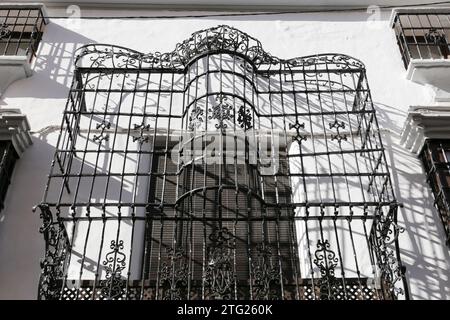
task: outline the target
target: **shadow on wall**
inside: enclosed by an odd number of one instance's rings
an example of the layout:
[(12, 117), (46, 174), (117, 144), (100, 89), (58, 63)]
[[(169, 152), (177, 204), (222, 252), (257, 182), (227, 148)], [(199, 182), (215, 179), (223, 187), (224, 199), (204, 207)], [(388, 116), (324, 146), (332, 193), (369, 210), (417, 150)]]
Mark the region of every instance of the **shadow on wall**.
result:
[[(72, 81), (75, 53), (76, 49), (88, 43), (96, 43), (94, 41), (53, 22), (46, 26), (45, 32), (34, 62), (34, 72), (33, 76), (14, 83), (9, 86), (5, 95), (9, 98), (23, 98), (52, 99), (66, 99)], [(0, 100), (0, 106), (7, 105)]]
[(395, 123), (389, 119), (397, 118), (399, 111), (394, 107), (384, 105), (375, 102), (380, 128), (389, 128), (391, 132), (385, 132), (383, 136), (395, 194), (398, 201), (405, 206), (399, 210), (399, 224), (406, 230), (400, 236), (400, 246), (403, 263), (407, 269), (407, 277), (411, 291), (411, 299), (450, 299), (450, 257), (448, 249), (445, 244), (445, 234), (438, 213), (433, 204), (433, 197), (426, 181), (426, 177), (419, 158), (399, 145), (401, 129), (401, 123)]

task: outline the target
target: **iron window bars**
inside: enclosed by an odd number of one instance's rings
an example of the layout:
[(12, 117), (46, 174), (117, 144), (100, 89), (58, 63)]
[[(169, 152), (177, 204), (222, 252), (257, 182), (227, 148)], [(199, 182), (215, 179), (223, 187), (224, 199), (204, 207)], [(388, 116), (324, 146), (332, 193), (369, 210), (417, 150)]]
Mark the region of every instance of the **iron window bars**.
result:
[(11, 55), (28, 56), (30, 63), (34, 56), (35, 58), (38, 46), (42, 38), (44, 27), (46, 23), (43, 14), (42, 9), (38, 7), (16, 7), (0, 6), (0, 55)]
[(435, 205), (438, 211), (445, 230), (446, 238), (447, 236), (446, 243), (450, 247), (450, 141), (446, 140), (431, 139), (427, 140), (420, 155), (422, 161), (427, 175), (427, 180), (432, 190), (435, 200)]
[(13, 170), (18, 156), (15, 150), (11, 141), (0, 141), (0, 202), (0, 212), (4, 207), (4, 203), (8, 188), (10, 183)]
[(394, 22), (394, 27), (398, 44), (401, 52), (405, 68), (408, 68), (411, 59), (450, 59), (450, 53), (449, 41), (450, 37), (450, 14), (428, 13), (400, 13), (396, 15)]
[(198, 31), (169, 53), (143, 54), (123, 47), (95, 44), (82, 47), (77, 57), (74, 78), (64, 114), (55, 154), (40, 210), (46, 247), (39, 289), (39, 299), (386, 299), (408, 298), (403, 268), (399, 257), (397, 215), (398, 204), (393, 193), (388, 168), (363, 64), (347, 55), (329, 54), (282, 60), (264, 51), (259, 41), (229, 25)]

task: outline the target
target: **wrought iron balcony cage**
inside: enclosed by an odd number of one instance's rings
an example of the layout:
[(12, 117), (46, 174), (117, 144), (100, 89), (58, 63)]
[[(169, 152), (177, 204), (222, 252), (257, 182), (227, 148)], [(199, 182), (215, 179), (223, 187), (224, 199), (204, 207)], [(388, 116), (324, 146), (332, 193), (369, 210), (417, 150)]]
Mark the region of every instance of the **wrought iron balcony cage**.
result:
[(397, 13), (393, 25), (396, 35), (397, 40), (405, 67), (408, 68), (411, 59), (450, 59), (450, 13), (440, 13), (422, 13), (418, 12), (414, 13)]
[(363, 64), (358, 60), (340, 54), (326, 54), (283, 60), (266, 53), (258, 40), (228, 25), (197, 32), (169, 53), (143, 54), (123, 47), (95, 44), (82, 47), (77, 55), (75, 72), (43, 201), (39, 205), (46, 248), (39, 288), (39, 299), (52, 299), (388, 299), (409, 298), (399, 254), (397, 216), (398, 204), (393, 193), (383, 146)]
[(43, 35), (43, 32), (46, 22), (41, 8), (36, 6), (28, 7), (23, 6), (17, 7), (4, 6), (0, 5), (0, 55), (13, 56), (27, 56), (30, 62), (36, 56), (36, 52)]

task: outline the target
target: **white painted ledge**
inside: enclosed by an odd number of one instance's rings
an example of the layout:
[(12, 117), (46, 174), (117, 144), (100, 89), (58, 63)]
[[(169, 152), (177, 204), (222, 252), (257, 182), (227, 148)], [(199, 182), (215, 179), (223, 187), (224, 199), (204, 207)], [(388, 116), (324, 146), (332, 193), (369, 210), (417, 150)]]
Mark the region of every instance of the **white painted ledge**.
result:
[(438, 103), (450, 103), (450, 56), (449, 59), (412, 59), (409, 64), (406, 77), (407, 79), (420, 84), (431, 86), (435, 94), (435, 101)]
[(421, 150), (424, 144), (427, 139), (448, 139), (450, 136), (450, 105), (445, 106), (413, 106), (409, 108), (408, 115), (404, 126), (400, 143), (412, 152), (418, 154)]
[(30, 132), (30, 127), (27, 119), (25, 115), (23, 115), (19, 109), (0, 109), (0, 140), (6, 141), (11, 141), (19, 157), (22, 155), (26, 148), (30, 146), (32, 143)]
[(27, 56), (0, 56), (0, 98), (4, 92), (5, 92), (9, 85), (15, 81), (31, 76), (33, 72), (32, 72), (30, 64)]

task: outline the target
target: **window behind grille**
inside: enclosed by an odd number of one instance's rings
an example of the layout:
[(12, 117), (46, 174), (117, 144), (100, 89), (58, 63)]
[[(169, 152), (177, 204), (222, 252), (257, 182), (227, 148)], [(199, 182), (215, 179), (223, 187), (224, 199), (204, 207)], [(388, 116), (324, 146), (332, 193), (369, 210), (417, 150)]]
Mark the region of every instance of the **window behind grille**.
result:
[(2, 210), (4, 206), (4, 203), (9, 184), (16, 160), (18, 156), (11, 142), (12, 141), (0, 141), (0, 154), (1, 158), (0, 167), (0, 210)]
[[(176, 292), (182, 298), (227, 298), (280, 298), (282, 289), (285, 297), (293, 297), (294, 277), (294, 269), (297, 262), (294, 257), (294, 229), (292, 213), (285, 209), (276, 208), (276, 202), (286, 203), (290, 201), (290, 191), (288, 179), (284, 176), (287, 171), (287, 161), (285, 155), (281, 156), (280, 175), (277, 179), (273, 177), (261, 177), (255, 166), (248, 164), (191, 164), (185, 167), (179, 179), (178, 188), (179, 200), (175, 206), (177, 188), (176, 165), (162, 149), (156, 149), (153, 156), (152, 175), (149, 202), (157, 204), (162, 202), (166, 204), (164, 212), (158, 207), (152, 207), (149, 212), (152, 217), (148, 223), (145, 265), (145, 277), (161, 288), (159, 295), (174, 298), (174, 293), (169, 286), (178, 285), (170, 279), (166, 281), (161, 274), (170, 269), (174, 268), (186, 273), (188, 285)], [(223, 259), (229, 263), (231, 280), (228, 288), (216, 288), (208, 282), (208, 266), (215, 263), (224, 263)], [(258, 281), (257, 269), (261, 271), (266, 268), (272, 275), (268, 288)], [(224, 241), (213, 242), (216, 236), (223, 237)], [(174, 210), (167, 210), (167, 204), (174, 204)], [(179, 255), (175, 260), (173, 254)]]
[(432, 190), (435, 200), (435, 205), (440, 215), (447, 238), (447, 244), (450, 245), (450, 166), (449, 158), (450, 150), (450, 141), (446, 140), (428, 140), (421, 154), (421, 159), (424, 165), (427, 175), (427, 180)]

